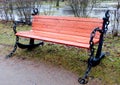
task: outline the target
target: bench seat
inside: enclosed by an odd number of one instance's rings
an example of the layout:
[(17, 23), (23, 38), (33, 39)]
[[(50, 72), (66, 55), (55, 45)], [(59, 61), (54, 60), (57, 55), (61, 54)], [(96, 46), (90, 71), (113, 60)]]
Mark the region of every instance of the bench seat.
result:
[[(68, 45), (78, 47), (85, 48), (89, 49), (89, 42), (90, 38), (88, 37), (83, 36), (79, 36), (64, 34), (53, 33), (49, 32), (39, 31), (30, 30), (32, 31), (26, 31), (22, 32), (24, 31), (16, 33), (17, 36), (26, 37), (27, 38), (31, 38), (44, 41), (51, 42), (55, 43)], [(99, 41), (99, 39), (94, 39), (94, 43), (98, 43)]]

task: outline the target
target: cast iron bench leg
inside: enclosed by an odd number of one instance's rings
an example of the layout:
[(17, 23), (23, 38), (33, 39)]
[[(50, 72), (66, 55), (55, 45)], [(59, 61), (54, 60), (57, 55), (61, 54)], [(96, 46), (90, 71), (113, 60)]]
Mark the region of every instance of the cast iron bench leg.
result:
[(43, 47), (44, 43), (45, 42), (39, 42), (41, 43), (34, 44), (34, 39), (31, 38), (29, 44), (27, 45), (19, 43), (19, 38), (20, 37), (16, 36), (16, 42), (14, 46), (14, 49), (5, 57), (7, 58), (12, 57), (12, 56), (15, 52), (17, 48), (18, 47), (23, 49), (27, 49), (30, 50), (39, 46), (40, 45), (42, 45)]
[(88, 76), (92, 68), (92, 66), (88, 65), (87, 69), (83, 77), (78, 79), (78, 82), (81, 84), (87, 84), (88, 82)]
[(6, 54), (6, 58), (8, 58), (12, 56), (15, 52), (17, 48), (18, 45), (16, 44), (19, 42), (19, 38), (20, 37), (16, 36), (16, 41), (14, 47), (14, 48), (7, 56)]
[(90, 57), (88, 60), (88, 66), (86, 71), (83, 77), (78, 79), (78, 82), (81, 84), (87, 84), (88, 82), (88, 76), (92, 68), (93, 67), (97, 66), (100, 62), (105, 56), (105, 53), (100, 53), (102, 54), (98, 57)]
[(42, 45), (43, 47), (44, 43), (45, 42), (40, 42), (36, 44), (34, 43), (34, 39), (30, 38), (30, 40), (29, 44), (23, 44), (18, 42), (17, 44), (19, 48), (31, 50), (39, 46), (40, 45)]

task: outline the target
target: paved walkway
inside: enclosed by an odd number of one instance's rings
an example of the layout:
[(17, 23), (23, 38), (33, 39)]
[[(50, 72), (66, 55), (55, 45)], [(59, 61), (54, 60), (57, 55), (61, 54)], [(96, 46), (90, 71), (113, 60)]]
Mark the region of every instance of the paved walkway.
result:
[(19, 59), (3, 59), (3, 57), (1, 57), (0, 60), (0, 85), (80, 85), (77, 81), (77, 79), (78, 77), (74, 75), (74, 74), (60, 68), (54, 67), (49, 65), (49, 66), (46, 65), (42, 63), (35, 64), (35, 62), (28, 61)]

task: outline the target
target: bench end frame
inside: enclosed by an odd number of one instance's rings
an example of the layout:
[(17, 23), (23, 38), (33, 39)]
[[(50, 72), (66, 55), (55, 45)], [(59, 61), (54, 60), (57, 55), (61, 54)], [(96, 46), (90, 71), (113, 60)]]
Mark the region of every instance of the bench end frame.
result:
[[(84, 84), (88, 83), (88, 76), (92, 68), (93, 67), (97, 66), (100, 62), (105, 56), (105, 54), (106, 53), (102, 52), (102, 47), (104, 39), (104, 35), (105, 35), (108, 29), (109, 21), (110, 13), (109, 15), (109, 10), (107, 10), (105, 14), (105, 17), (103, 19), (103, 24), (102, 29), (96, 28), (92, 31), (90, 38), (90, 43), (89, 41), (90, 45), (90, 58), (88, 60), (88, 64), (87, 69), (83, 77), (78, 79), (78, 81), (80, 84)], [(95, 53), (94, 49), (95, 51), (94, 44), (93, 40), (97, 31), (100, 33), (99, 43), (98, 46), (97, 51), (95, 56), (95, 54), (94, 51)]]
[(28, 45), (20, 43), (19, 41), (19, 37), (15, 35), (17, 32), (16, 27), (17, 29), (17, 25), (22, 24), (25, 22), (17, 21), (13, 21), (13, 28), (14, 34), (16, 37), (16, 39), (14, 47), (12, 51), (7, 55), (6, 54), (6, 58), (8, 58), (12, 57), (15, 52), (17, 49), (17, 47), (24, 49), (32, 50), (34, 48), (39, 47), (37, 46), (42, 45), (43, 47), (44, 43), (45, 42), (40, 42), (36, 44), (34, 43), (34, 39), (30, 38), (30, 41)]

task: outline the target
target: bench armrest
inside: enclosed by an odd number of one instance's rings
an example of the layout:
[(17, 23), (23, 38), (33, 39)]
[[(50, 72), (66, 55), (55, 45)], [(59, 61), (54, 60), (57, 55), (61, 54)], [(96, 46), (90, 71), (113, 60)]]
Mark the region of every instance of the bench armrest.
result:
[(96, 34), (96, 32), (99, 32), (100, 34), (103, 33), (103, 30), (98, 27), (96, 28), (91, 32), (90, 37), (90, 42), (89, 40), (90, 48), (90, 56), (93, 57), (94, 55), (94, 41), (93, 40)]
[(17, 28), (17, 24), (16, 21), (13, 21), (13, 30), (15, 35), (17, 33), (16, 26)]

